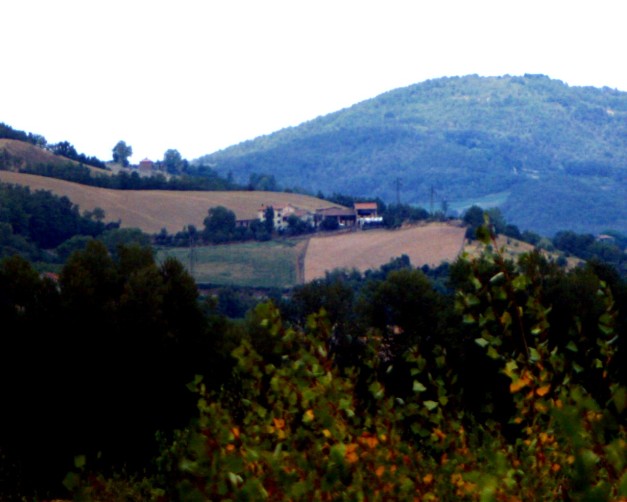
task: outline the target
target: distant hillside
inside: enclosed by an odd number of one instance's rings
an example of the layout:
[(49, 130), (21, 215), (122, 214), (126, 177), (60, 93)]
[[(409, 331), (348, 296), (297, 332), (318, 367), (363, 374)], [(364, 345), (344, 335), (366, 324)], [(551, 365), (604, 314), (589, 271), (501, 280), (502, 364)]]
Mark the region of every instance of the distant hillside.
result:
[(191, 224), (201, 229), (209, 208), (222, 205), (235, 212), (238, 219), (251, 219), (257, 217), (257, 211), (261, 204), (284, 205), (289, 203), (300, 208), (311, 210), (331, 206), (330, 202), (306, 195), (278, 192), (244, 191), (179, 191), (157, 190), (116, 190), (93, 187), (47, 177), (4, 171), (0, 171), (0, 182), (28, 186), (33, 190), (48, 190), (57, 195), (67, 197), (80, 208), (81, 212), (99, 207), (105, 211), (107, 221), (121, 221), (121, 227), (136, 227), (148, 233), (157, 233), (163, 228), (172, 233), (180, 231), (186, 226)]
[(199, 161), (208, 163), (223, 176), (231, 172), (237, 182), (246, 182), (251, 173), (273, 174), (282, 186), (303, 188), (308, 191), (379, 197), (394, 203), (398, 194), (402, 202), (430, 206), (461, 210), (475, 203), (500, 206), (507, 220), (525, 229), (549, 235), (566, 228), (579, 232), (600, 232), (608, 228), (627, 233), (627, 93), (606, 88), (572, 87), (544, 76), (527, 75), (523, 77), (483, 77), (473, 76), (437, 79), (395, 90), (315, 120), (202, 157)]
[[(50, 151), (33, 144), (24, 141), (12, 139), (0, 138), (0, 169), (15, 170), (19, 170), (36, 167), (42, 165), (62, 166), (71, 165), (80, 165), (77, 161), (55, 154)], [(106, 170), (84, 165), (92, 174), (101, 175), (111, 175), (111, 171)]]

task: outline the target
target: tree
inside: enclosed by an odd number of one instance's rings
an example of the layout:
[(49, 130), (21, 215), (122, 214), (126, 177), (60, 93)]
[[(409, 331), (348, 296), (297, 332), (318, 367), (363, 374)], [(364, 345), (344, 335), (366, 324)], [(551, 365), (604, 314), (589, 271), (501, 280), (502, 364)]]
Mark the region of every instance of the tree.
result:
[(101, 235), (99, 239), (106, 247), (112, 255), (117, 255), (117, 252), (120, 246), (130, 246), (134, 245), (143, 246), (149, 246), (150, 242), (150, 237), (137, 228), (115, 228), (106, 231)]
[(333, 217), (326, 216), (320, 223), (320, 227), (322, 230), (329, 231), (337, 230), (339, 228), (339, 224), (337, 219)]
[(113, 148), (113, 161), (120, 164), (124, 167), (128, 167), (129, 163), (128, 158), (133, 155), (133, 151), (131, 146), (126, 144), (124, 141), (120, 140)]
[(312, 226), (308, 223), (297, 216), (293, 214), (287, 217), (287, 223), (288, 225), (287, 230), (287, 234), (294, 236), (303, 234), (312, 231)]
[(484, 212), (482, 208), (476, 205), (473, 205), (465, 212), (463, 218), (463, 222), (468, 226), (465, 237), (468, 239), (476, 239), (476, 231), (484, 222)]
[(267, 232), (267, 233), (271, 235), (274, 229), (274, 214), (275, 216), (274, 210), (272, 206), (267, 206), (264, 212), (264, 225)]
[(181, 172), (184, 164), (184, 160), (178, 150), (174, 149), (169, 149), (165, 152), (163, 160), (163, 164), (167, 172), (171, 174), (177, 174)]
[(463, 220), (466, 224), (473, 228), (476, 228), (484, 223), (483, 217), (484, 213), (483, 209), (479, 206), (473, 205), (464, 213)]
[(95, 207), (93, 211), (85, 211), (83, 215), (84, 217), (88, 219), (92, 219), (95, 221), (100, 222), (104, 220), (106, 215), (105, 211), (101, 208), (99, 207)]
[(236, 227), (236, 217), (234, 212), (222, 206), (218, 206), (209, 209), (208, 214), (204, 221), (203, 238), (207, 241), (215, 243), (224, 242), (233, 237)]
[(274, 176), (274, 175), (251, 173), (249, 180), (248, 186), (249, 190), (260, 191), (278, 191), (278, 185)]
[(51, 146), (51, 149), (54, 154), (66, 157), (72, 159), (76, 158), (78, 154), (76, 150), (73, 145), (66, 141), (63, 141), (58, 143)]
[(374, 281), (368, 284), (360, 301), (359, 309), (368, 325), (378, 329), (383, 335), (388, 336), (388, 328), (396, 329), (389, 341), (391, 348), (391, 356), (396, 357), (402, 355), (406, 347), (415, 343), (435, 343), (438, 339), (445, 310), (441, 297), (432, 287), (427, 277), (419, 270), (404, 267), (408, 261), (407, 256), (396, 264), (391, 261), (390, 265), (403, 267), (390, 271), (384, 281)]

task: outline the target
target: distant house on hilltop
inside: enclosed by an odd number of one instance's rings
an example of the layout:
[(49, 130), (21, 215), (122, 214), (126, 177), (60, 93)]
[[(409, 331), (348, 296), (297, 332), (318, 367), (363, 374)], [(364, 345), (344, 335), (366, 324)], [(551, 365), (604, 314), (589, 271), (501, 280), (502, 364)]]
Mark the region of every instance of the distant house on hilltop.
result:
[(148, 158), (144, 158), (139, 164), (138, 168), (141, 174), (142, 173), (152, 173), (154, 169), (154, 162)]

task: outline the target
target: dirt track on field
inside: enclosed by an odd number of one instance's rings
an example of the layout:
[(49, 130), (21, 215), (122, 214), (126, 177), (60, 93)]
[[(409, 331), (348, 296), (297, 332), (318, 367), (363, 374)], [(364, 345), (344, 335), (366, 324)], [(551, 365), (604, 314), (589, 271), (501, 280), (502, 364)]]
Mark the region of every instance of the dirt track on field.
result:
[(305, 258), (305, 282), (325, 276), (325, 272), (337, 268), (356, 269), (360, 271), (377, 268), (394, 258), (406, 254), (410, 259), (413, 266), (421, 266), (425, 264), (436, 266), (445, 261), (453, 261), (463, 249), (465, 228), (447, 223), (435, 223), (426, 225), (411, 227), (392, 231), (386, 230), (371, 230), (310, 238)]

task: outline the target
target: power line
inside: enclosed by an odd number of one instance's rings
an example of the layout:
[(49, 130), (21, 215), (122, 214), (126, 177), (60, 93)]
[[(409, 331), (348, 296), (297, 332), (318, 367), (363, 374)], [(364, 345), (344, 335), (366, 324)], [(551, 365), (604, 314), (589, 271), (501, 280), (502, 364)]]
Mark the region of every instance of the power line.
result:
[(397, 177), (395, 181), (396, 191), (396, 202), (399, 207), (400, 205), (400, 192), (401, 182), (400, 178)]

